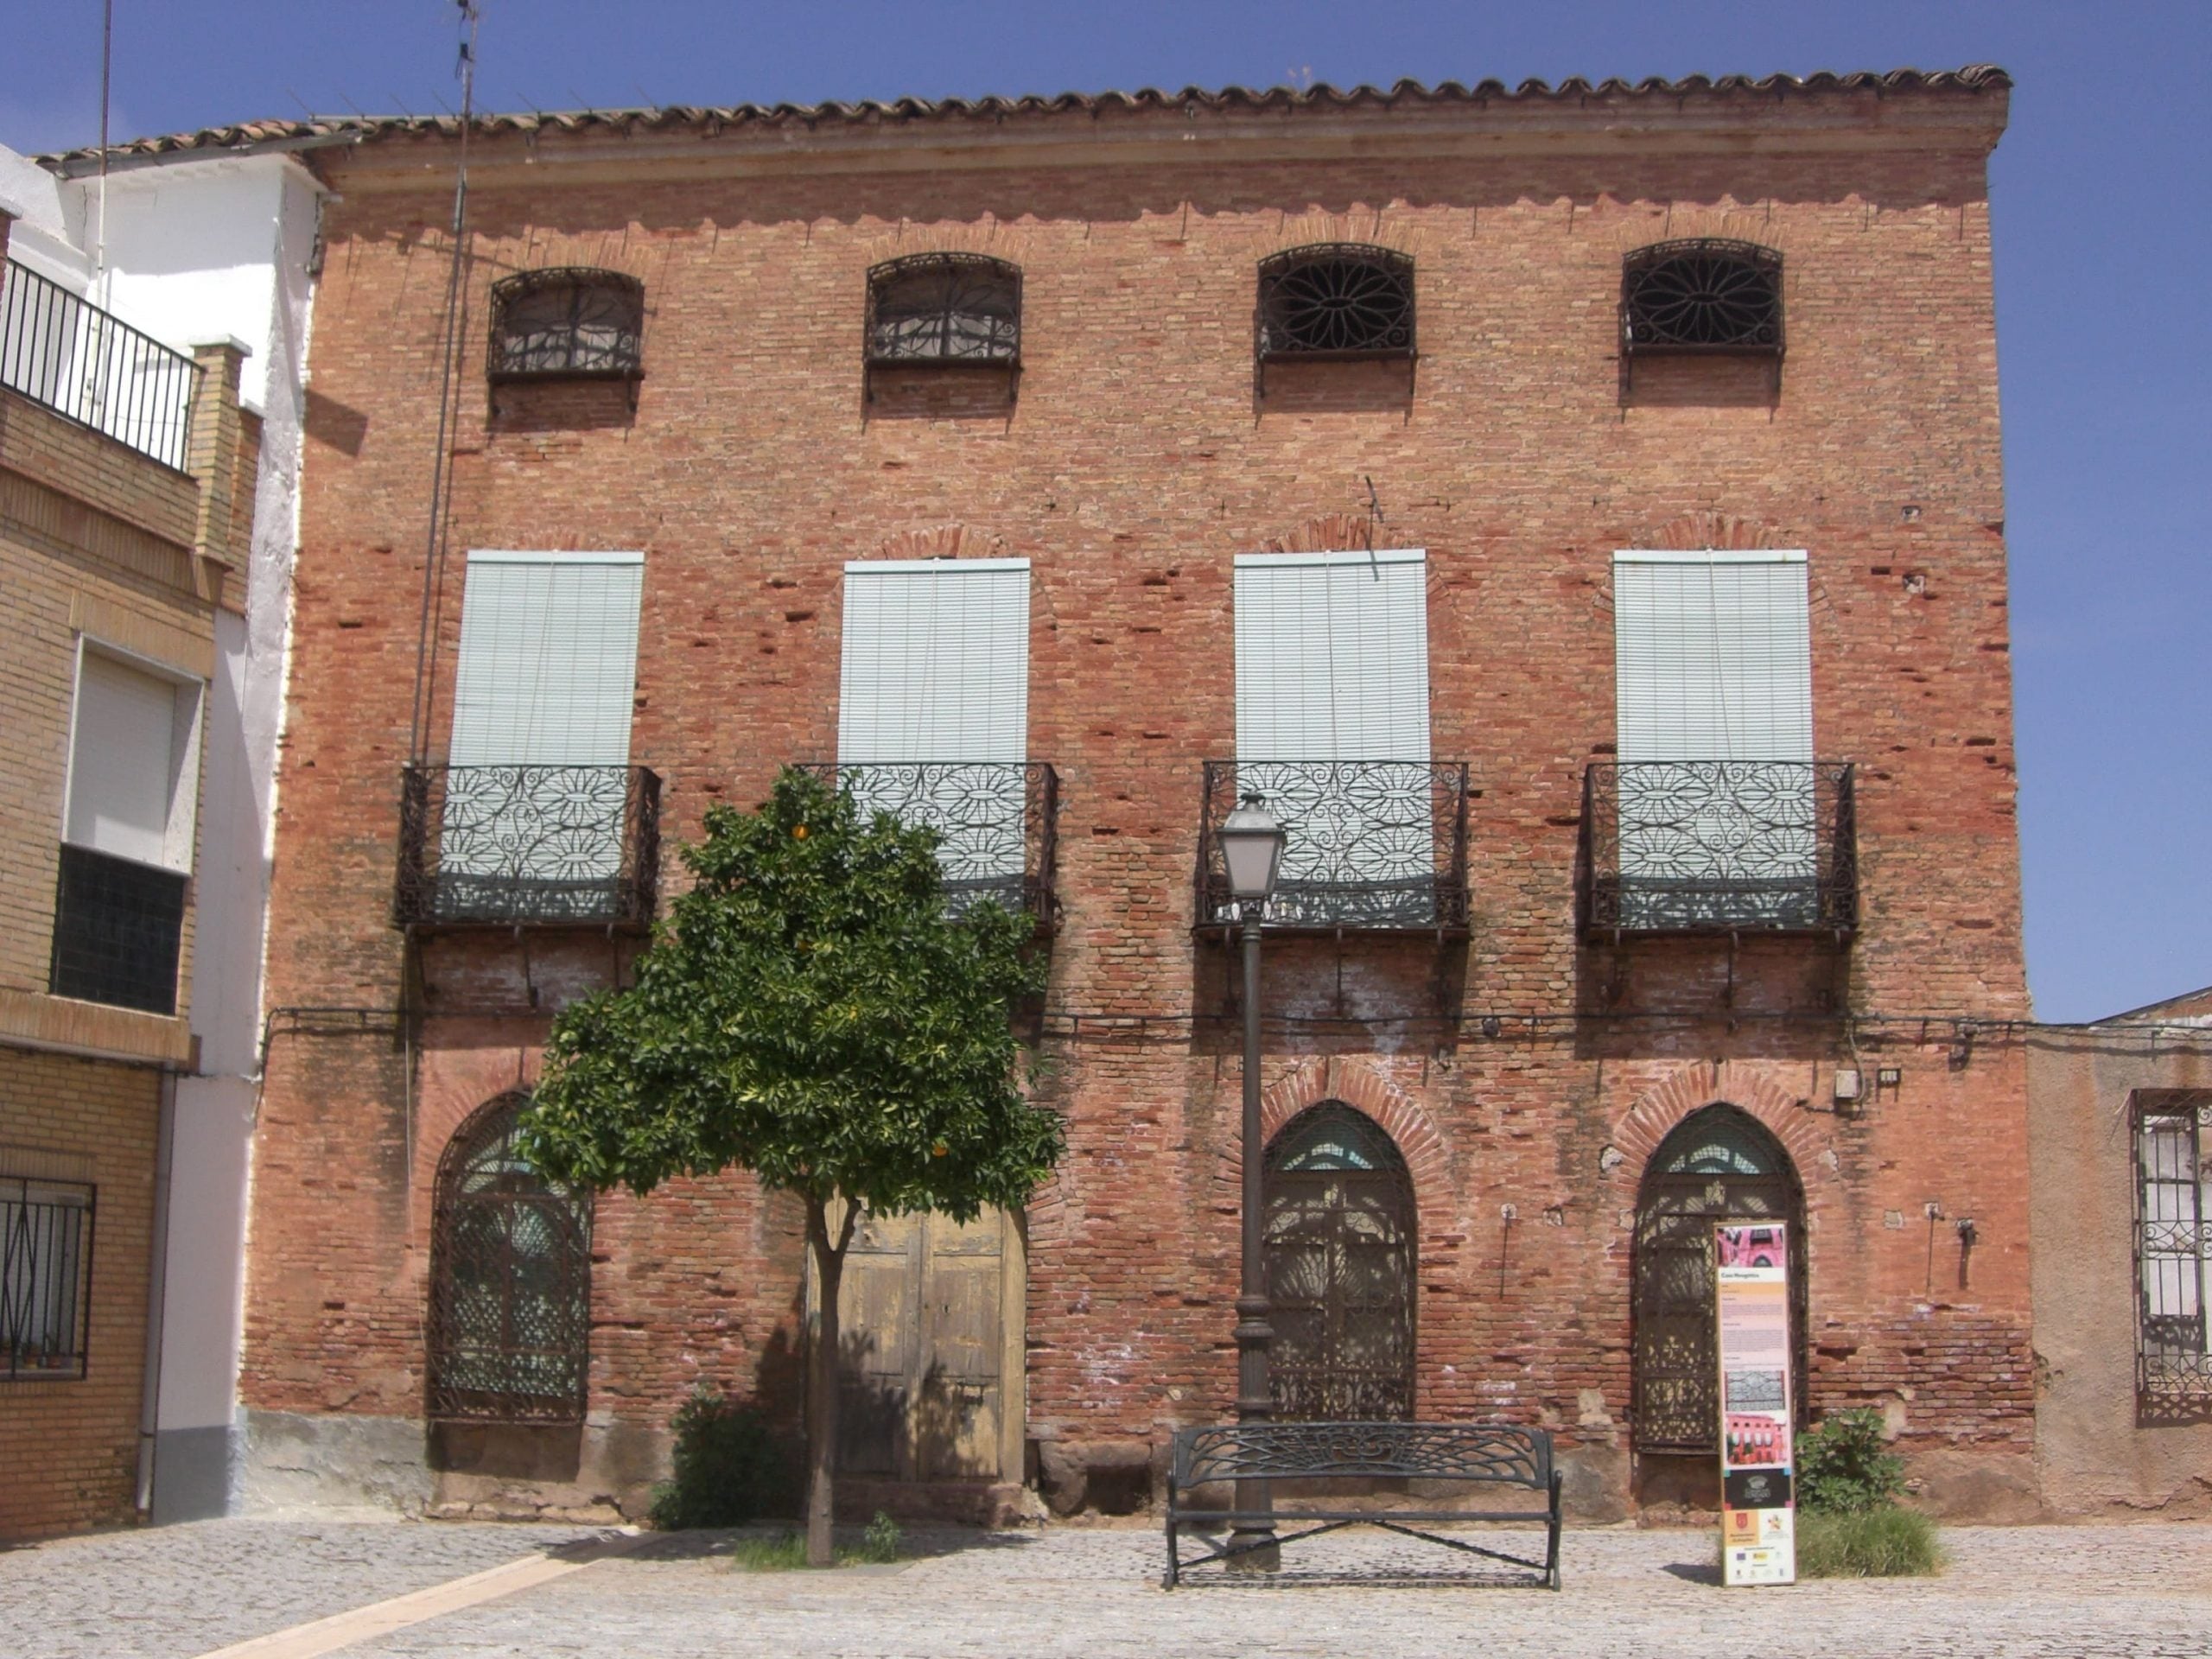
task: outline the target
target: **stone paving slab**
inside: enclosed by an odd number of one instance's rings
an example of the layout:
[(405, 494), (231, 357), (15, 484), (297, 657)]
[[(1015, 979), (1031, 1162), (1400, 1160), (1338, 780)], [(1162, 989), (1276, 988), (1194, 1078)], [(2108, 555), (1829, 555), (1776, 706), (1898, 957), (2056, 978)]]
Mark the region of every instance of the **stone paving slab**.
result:
[(75, 1659), (181, 1659), (478, 1572), (534, 1553), (596, 1539), (602, 1529), (569, 1526), (284, 1522), (228, 1519), (60, 1539), (0, 1552), (0, 1625), (10, 1652)]
[(1732, 1659), (1738, 1655), (1783, 1659), (2206, 1659), (2212, 1655), (2212, 1524), (1947, 1529), (1953, 1568), (1936, 1580), (1808, 1584), (1786, 1589), (1722, 1591), (1715, 1582), (1711, 1535), (1701, 1531), (1569, 1533), (1563, 1544), (1564, 1592), (1446, 1582), (1418, 1588), (1313, 1581), (1370, 1570), (1396, 1576), (1437, 1561), (1391, 1535), (1360, 1530), (1305, 1546), (1304, 1582), (1192, 1581), (1171, 1594), (1159, 1588), (1162, 1545), (1158, 1531), (1056, 1529), (1039, 1534), (918, 1534), (924, 1556), (895, 1570), (761, 1574), (731, 1572), (725, 1539), (680, 1535), (526, 1593), (419, 1624), (349, 1652), (469, 1659), (644, 1655), (666, 1659), (766, 1654), (779, 1659), (947, 1659), (947, 1656), (1313, 1659), (1401, 1659), (1445, 1653), (1552, 1659)]

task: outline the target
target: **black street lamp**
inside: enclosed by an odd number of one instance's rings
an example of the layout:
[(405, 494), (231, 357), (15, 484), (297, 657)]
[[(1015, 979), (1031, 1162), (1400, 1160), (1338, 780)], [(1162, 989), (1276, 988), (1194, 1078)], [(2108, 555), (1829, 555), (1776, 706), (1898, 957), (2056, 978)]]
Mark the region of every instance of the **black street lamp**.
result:
[[(1238, 1351), (1237, 1414), (1240, 1423), (1265, 1423), (1273, 1415), (1268, 1368), (1271, 1338), (1262, 1255), (1263, 1180), (1259, 997), (1261, 931), (1264, 910), (1275, 885), (1287, 835), (1257, 792), (1247, 792), (1217, 831), (1230, 893), (1237, 903), (1242, 926), (1244, 1027), (1243, 1070), (1241, 1278), (1234, 1336)], [(1237, 1481), (1235, 1509), (1262, 1518), (1241, 1522), (1231, 1534), (1229, 1567), (1247, 1571), (1274, 1571), (1279, 1566), (1279, 1550), (1271, 1518), (1272, 1491), (1265, 1481)]]

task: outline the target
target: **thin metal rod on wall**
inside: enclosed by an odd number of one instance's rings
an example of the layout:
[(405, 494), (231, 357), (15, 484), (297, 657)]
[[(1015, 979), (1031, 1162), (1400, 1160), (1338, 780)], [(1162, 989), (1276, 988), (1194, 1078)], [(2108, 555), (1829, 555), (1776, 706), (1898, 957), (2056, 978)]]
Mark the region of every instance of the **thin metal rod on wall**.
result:
[(452, 221), (452, 245), (441, 349), (440, 397), (426, 539), (425, 567), (418, 627), (418, 656), (410, 716), (410, 759), (425, 759), (429, 721), (435, 690), (435, 664), (442, 571), (447, 549), (451, 508), (448, 448), (462, 317), (462, 278), (465, 267), (468, 145), (473, 120), (473, 92), (480, 14), (476, 0), (456, 0), (466, 29), (458, 66), (462, 86), (458, 155)]

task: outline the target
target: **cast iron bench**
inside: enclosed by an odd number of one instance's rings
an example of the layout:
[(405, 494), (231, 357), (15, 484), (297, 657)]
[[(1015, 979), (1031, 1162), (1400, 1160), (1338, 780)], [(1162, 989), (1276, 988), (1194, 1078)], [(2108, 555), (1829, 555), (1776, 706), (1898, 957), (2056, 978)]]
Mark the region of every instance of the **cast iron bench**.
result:
[[(1182, 1428), (1174, 1436), (1166, 1518), (1167, 1562), (1163, 1587), (1176, 1588), (1182, 1570), (1215, 1560), (1229, 1561), (1269, 1541), (1208, 1541), (1207, 1553), (1184, 1559), (1179, 1540), (1185, 1529), (1230, 1527), (1262, 1519), (1262, 1512), (1229, 1508), (1190, 1506), (1193, 1489), (1237, 1481), (1274, 1483), (1325, 1483), (1398, 1479), (1526, 1488), (1546, 1497), (1545, 1510), (1497, 1510), (1471, 1508), (1370, 1510), (1314, 1506), (1303, 1494), (1283, 1497), (1266, 1516), (1278, 1529), (1273, 1541), (1284, 1545), (1353, 1525), (1369, 1525), (1527, 1568), (1550, 1589), (1560, 1589), (1560, 1473), (1554, 1466), (1551, 1436), (1545, 1429), (1497, 1423), (1388, 1422), (1270, 1423)], [(1540, 1521), (1546, 1524), (1548, 1542), (1541, 1562), (1424, 1529), (1445, 1524)]]

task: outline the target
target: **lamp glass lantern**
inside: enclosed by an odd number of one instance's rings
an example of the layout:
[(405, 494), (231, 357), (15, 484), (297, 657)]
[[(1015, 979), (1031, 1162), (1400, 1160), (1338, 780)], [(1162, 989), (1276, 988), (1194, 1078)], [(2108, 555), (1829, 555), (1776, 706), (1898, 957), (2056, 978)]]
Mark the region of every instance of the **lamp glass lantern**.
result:
[(1243, 902), (1264, 902), (1273, 893), (1287, 837), (1285, 828), (1267, 809), (1262, 794), (1249, 791), (1242, 796), (1240, 804), (1227, 816), (1217, 832), (1231, 896)]

